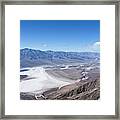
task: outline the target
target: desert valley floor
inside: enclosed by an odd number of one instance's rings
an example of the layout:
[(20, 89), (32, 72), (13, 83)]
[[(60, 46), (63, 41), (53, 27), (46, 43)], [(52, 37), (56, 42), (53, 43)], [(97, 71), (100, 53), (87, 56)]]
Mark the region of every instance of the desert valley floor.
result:
[(77, 99), (82, 100), (96, 100), (100, 98), (100, 72), (99, 63), (88, 63), (90, 64), (83, 63), (85, 64), (59, 65), (54, 66), (46, 65), (42, 66), (32, 67), (21, 68), (20, 73), (20, 99), (23, 100), (57, 100), (55, 99), (64, 100), (73, 100)]

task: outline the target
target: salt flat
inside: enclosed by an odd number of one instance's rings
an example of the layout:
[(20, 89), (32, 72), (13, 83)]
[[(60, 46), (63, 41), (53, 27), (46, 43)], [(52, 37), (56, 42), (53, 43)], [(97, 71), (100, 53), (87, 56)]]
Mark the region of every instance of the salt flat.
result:
[(20, 75), (28, 75), (28, 80), (21, 81), (20, 84), (20, 92), (33, 92), (40, 91), (42, 92), (51, 88), (57, 87), (61, 87), (65, 85), (67, 85), (74, 82), (75, 81), (68, 80), (70, 79), (61, 78), (57, 78), (53, 76), (51, 76), (44, 71), (46, 70), (42, 67), (34, 67), (30, 68), (26, 68), (29, 69), (28, 71), (20, 72)]

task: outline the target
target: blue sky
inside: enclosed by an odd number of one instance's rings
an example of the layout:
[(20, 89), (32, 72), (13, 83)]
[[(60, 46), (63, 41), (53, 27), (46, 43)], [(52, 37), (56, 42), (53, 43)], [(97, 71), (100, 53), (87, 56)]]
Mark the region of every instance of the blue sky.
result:
[(92, 52), (99, 52), (100, 36), (100, 21), (98, 20), (21, 20), (20, 23), (20, 47), (21, 49), (25, 48), (29, 48), (43, 50), (63, 51), (84, 52), (87, 52), (85, 51)]

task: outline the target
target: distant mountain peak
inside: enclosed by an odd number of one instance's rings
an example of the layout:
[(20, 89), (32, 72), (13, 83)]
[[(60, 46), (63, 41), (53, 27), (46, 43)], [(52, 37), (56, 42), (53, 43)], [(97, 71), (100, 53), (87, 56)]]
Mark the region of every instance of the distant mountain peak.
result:
[(41, 65), (54, 65), (68, 63), (68, 64), (71, 63), (80, 63), (94, 61), (96, 60), (99, 61), (100, 55), (99, 53), (87, 52), (72, 52), (56, 51), (50, 51), (52, 50), (44, 51), (38, 50), (27, 48), (25, 48), (20, 50), (20, 66), (23, 67), (29, 67)]

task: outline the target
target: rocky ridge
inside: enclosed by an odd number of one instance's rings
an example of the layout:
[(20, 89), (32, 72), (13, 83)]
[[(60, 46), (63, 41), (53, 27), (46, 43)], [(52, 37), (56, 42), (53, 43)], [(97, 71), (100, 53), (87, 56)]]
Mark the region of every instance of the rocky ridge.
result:
[(56, 99), (63, 100), (96, 100), (100, 98), (100, 82), (97, 78), (96, 80), (89, 80), (79, 81), (69, 85), (64, 86), (60, 88), (53, 88), (48, 90), (44, 92), (39, 94), (40, 93), (34, 94), (36, 93), (20, 93), (20, 96), (21, 100), (48, 100), (46, 99), (51, 100), (58, 100)]

